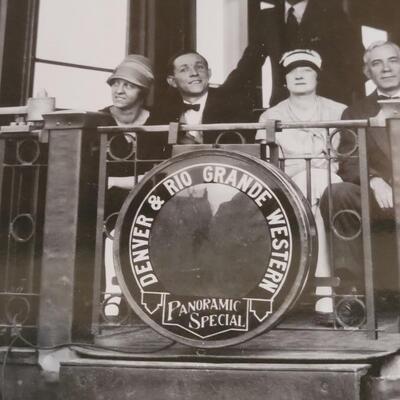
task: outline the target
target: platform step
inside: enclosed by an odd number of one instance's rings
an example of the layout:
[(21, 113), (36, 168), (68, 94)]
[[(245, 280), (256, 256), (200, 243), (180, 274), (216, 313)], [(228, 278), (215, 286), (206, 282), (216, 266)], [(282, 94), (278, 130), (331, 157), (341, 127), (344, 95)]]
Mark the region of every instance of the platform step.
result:
[(60, 372), (62, 399), (99, 400), (117, 399), (132, 400), (279, 400), (359, 400), (363, 398), (361, 392), (364, 379), (370, 368), (370, 364), (307, 364), (253, 363), (234, 363), (230, 364), (218, 363), (174, 362), (76, 359), (62, 364)]

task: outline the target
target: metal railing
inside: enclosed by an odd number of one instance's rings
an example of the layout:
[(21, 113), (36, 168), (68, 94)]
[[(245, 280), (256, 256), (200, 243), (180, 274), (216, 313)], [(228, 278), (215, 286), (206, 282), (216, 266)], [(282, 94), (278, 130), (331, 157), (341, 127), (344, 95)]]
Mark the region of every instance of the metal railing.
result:
[(0, 204), (0, 300), (1, 307), (0, 320), (1, 343), (7, 343), (16, 326), (23, 329), (24, 335), (32, 340), (36, 340), (38, 321), (42, 253), (45, 194), (47, 171), (47, 143), (43, 143), (35, 132), (20, 132), (18, 133), (1, 133), (0, 138), (0, 185), (1, 189)]
[[(177, 124), (154, 126), (108, 127), (98, 127), (101, 138), (100, 151), (102, 155), (100, 164), (99, 199), (105, 199), (107, 191), (106, 183), (109, 176), (108, 169), (112, 164), (118, 163), (125, 166), (129, 166), (132, 174), (132, 186), (137, 181), (141, 163), (150, 163), (155, 164), (161, 160), (140, 160), (134, 151), (128, 151), (126, 157), (117, 157), (112, 152), (112, 141), (118, 136), (134, 131), (138, 135), (150, 134), (154, 132), (164, 132), (168, 137), (167, 141), (170, 146), (176, 143), (178, 131), (200, 130), (205, 131), (253, 130), (266, 129), (266, 139), (259, 146), (260, 157), (276, 164), (284, 170), (286, 159), (279, 156), (279, 149), (276, 143), (276, 133), (284, 129), (296, 129), (321, 128), (326, 130), (326, 154), (323, 158), (327, 163), (327, 170), (329, 208), (332, 209), (331, 190), (331, 179), (332, 163), (347, 157), (355, 157), (359, 159), (360, 177), (360, 183), (362, 195), (362, 213), (358, 216), (362, 227), (359, 232), (363, 238), (363, 247), (365, 291), (361, 294), (350, 293), (337, 295), (333, 294), (336, 301), (349, 299), (365, 305), (366, 315), (356, 327), (367, 331), (369, 336), (375, 338), (377, 325), (374, 296), (373, 262), (371, 244), (371, 231), (369, 211), (368, 169), (366, 153), (366, 129), (369, 125), (369, 120), (353, 120), (349, 121), (339, 121), (300, 123), (289, 123), (278, 121), (269, 121), (262, 123), (209, 124), (199, 125), (184, 125), (178, 126)], [(106, 203), (100, 200), (97, 247), (100, 251), (96, 265), (97, 276), (95, 280), (97, 288), (94, 301), (99, 303), (99, 297), (101, 306), (94, 309), (93, 324), (96, 333), (107, 326), (114, 327), (121, 323), (117, 311), (115, 317), (110, 320), (107, 316), (105, 311), (108, 303), (113, 302), (120, 294), (116, 293), (110, 294), (100, 289), (106, 287), (101, 282), (103, 259), (102, 243), (104, 238), (99, 233), (103, 227), (103, 233), (111, 239), (111, 231), (113, 227), (109, 220), (117, 214), (107, 215), (104, 211), (107, 207)], [(356, 139), (354, 148), (348, 154), (340, 154), (332, 145), (332, 138), (344, 130), (350, 130)], [(300, 157), (290, 157), (294, 159), (299, 158), (304, 160), (307, 179), (306, 191), (305, 195), (310, 202), (312, 190), (311, 167), (313, 158), (306, 154)], [(338, 239), (349, 239), (341, 237), (335, 230), (330, 229), (330, 253), (332, 264), (334, 264), (334, 241)], [(124, 323), (128, 322), (125, 308), (126, 304), (122, 301), (125, 310), (120, 312)], [(344, 324), (337, 323), (334, 328), (352, 328)], [(131, 314), (131, 322), (138, 323)], [(217, 144), (213, 146), (220, 149), (221, 145)], [(117, 309), (119, 305), (113, 304)], [(331, 221), (335, 216), (331, 215)]]
[[(1, 189), (0, 218), (0, 265), (1, 299), (0, 321), (1, 337), (7, 342), (14, 329), (24, 330), (41, 345), (51, 345), (70, 342), (77, 338), (92, 341), (91, 337), (109, 328), (136, 326), (142, 324), (123, 300), (115, 281), (105, 273), (105, 247), (111, 245), (113, 226), (124, 195), (114, 204), (108, 184), (115, 168), (122, 170), (133, 186), (140, 178), (141, 174), (162, 160), (153, 159), (145, 160), (138, 158), (133, 139), (128, 139), (122, 153), (118, 153), (117, 142), (124, 133), (135, 132), (140, 135), (162, 132), (169, 136), (168, 145), (176, 143), (178, 131), (197, 130), (207, 131), (246, 130), (266, 129), (266, 142), (251, 146), (251, 154), (259, 153), (261, 157), (284, 168), (285, 161), (279, 155), (279, 148), (276, 144), (276, 133), (282, 129), (325, 128), (328, 134), (326, 159), (328, 163), (327, 173), (329, 178), (330, 164), (342, 157), (354, 157), (354, 154), (338, 155), (330, 146), (330, 137), (335, 134), (334, 129), (357, 129), (358, 147), (362, 196), (362, 233), (364, 246), (365, 290), (362, 299), (366, 306), (366, 323), (361, 328), (368, 331), (370, 337), (376, 337), (377, 325), (374, 298), (373, 266), (368, 198), (368, 169), (366, 153), (366, 136), (370, 121), (366, 120), (311, 123), (287, 123), (276, 121), (261, 123), (214, 124), (190, 126), (167, 125), (118, 127), (105, 125), (112, 122), (97, 113), (58, 112), (45, 115), (45, 126), (40, 131), (24, 132), (20, 129), (0, 132), (0, 183)], [(400, 208), (400, 166), (393, 169), (393, 181), (397, 235), (396, 240), (399, 246)], [(395, 133), (399, 131), (399, 120), (393, 119), (388, 124), (393, 154), (399, 151), (400, 145)], [(311, 199), (312, 185), (310, 174), (312, 158), (304, 156), (308, 180), (305, 196)], [(395, 157), (392, 162), (397, 166), (398, 161)], [(107, 292), (108, 284), (114, 289)]]

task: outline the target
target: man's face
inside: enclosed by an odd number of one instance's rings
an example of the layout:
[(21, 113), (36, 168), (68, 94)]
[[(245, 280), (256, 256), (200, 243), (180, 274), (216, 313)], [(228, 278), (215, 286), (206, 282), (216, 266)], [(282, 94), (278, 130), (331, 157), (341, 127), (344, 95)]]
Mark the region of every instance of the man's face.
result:
[(369, 58), (365, 70), (367, 77), (371, 79), (381, 91), (390, 93), (398, 91), (400, 88), (400, 56), (394, 47), (389, 44), (374, 48), (370, 53)]
[(308, 66), (298, 66), (286, 74), (286, 78), (287, 88), (290, 93), (297, 94), (308, 94), (316, 92), (317, 82), (317, 72), (312, 68)]
[(191, 53), (182, 55), (175, 59), (173, 75), (168, 76), (167, 80), (170, 85), (178, 90), (183, 97), (199, 97), (206, 93), (208, 89), (211, 73), (202, 57), (194, 53)]
[(129, 109), (138, 104), (142, 99), (142, 91), (143, 89), (123, 79), (114, 79), (111, 84), (111, 89), (113, 105), (116, 107), (124, 110)]

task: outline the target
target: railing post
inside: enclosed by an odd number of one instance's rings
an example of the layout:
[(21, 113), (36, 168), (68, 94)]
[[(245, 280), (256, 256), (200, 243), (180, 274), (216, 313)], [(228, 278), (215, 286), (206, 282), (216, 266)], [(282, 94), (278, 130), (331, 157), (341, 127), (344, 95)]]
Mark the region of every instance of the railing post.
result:
[(50, 346), (89, 338), (90, 330), (95, 249), (98, 160), (98, 139), (97, 126), (110, 124), (110, 117), (100, 113), (68, 112), (63, 111), (45, 115), (45, 129), (49, 129), (49, 145), (48, 168), (43, 246), (43, 257), (41, 273), (41, 293), (39, 309), (38, 342), (40, 346)]
[(377, 339), (377, 331), (376, 333), (377, 324), (375, 311), (374, 290), (374, 282), (371, 237), (371, 221), (369, 207), (370, 202), (369, 197), (368, 161), (366, 135), (368, 134), (366, 128), (359, 128), (358, 133), (359, 159), (361, 193), (362, 227), (363, 252), (364, 260), (365, 297), (366, 305), (366, 324), (368, 332), (368, 337), (372, 339)]
[[(392, 172), (393, 178), (392, 183), (394, 202), (394, 208), (396, 232), (397, 263), (397, 268), (398, 280), (397, 291), (400, 291), (400, 155), (400, 118), (389, 118), (387, 121), (392, 164)], [(398, 327), (398, 332), (400, 332), (400, 314), (399, 312)]]
[(277, 120), (270, 119), (265, 121), (265, 126), (264, 126), (266, 133), (266, 139), (261, 141), (261, 159), (266, 160), (267, 158), (267, 154), (266, 147), (269, 146), (270, 158), (270, 163), (278, 167), (279, 161), (279, 148), (276, 142), (276, 132), (278, 131), (277, 126)]

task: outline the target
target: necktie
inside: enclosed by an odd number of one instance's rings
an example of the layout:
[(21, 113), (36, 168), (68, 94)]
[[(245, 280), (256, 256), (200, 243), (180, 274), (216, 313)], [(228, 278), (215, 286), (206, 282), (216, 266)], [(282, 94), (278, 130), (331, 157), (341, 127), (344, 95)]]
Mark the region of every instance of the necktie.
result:
[(298, 38), (299, 25), (297, 19), (294, 14), (294, 8), (290, 7), (288, 11), (287, 19), (286, 24), (286, 45), (287, 49), (285, 50), (290, 50), (295, 49)]
[(396, 99), (400, 99), (400, 96), (394, 96), (392, 97), (384, 95), (379, 95), (378, 98), (378, 100), (385, 100)]
[(182, 106), (183, 112), (185, 112), (189, 110), (199, 111), (200, 109), (200, 104), (183, 103)]

